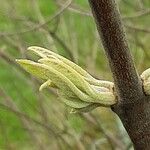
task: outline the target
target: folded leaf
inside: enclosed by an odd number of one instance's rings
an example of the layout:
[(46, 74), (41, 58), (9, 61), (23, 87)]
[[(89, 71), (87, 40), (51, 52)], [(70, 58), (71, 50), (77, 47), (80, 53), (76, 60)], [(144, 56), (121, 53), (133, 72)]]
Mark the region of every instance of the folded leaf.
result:
[(32, 46), (27, 49), (33, 52), (39, 56), (43, 58), (48, 58), (53, 57), (53, 58), (58, 60), (58, 59), (62, 61), (73, 69), (85, 78), (85, 80), (89, 82), (89, 83), (94, 85), (101, 86), (108, 88), (112, 90), (114, 86), (114, 84), (113, 83), (108, 81), (98, 80), (92, 77), (92, 76), (79, 66), (67, 59), (62, 56), (44, 48), (39, 47), (35, 46)]
[(40, 91), (45, 88), (48, 87), (55, 87), (58, 91), (58, 95), (60, 96), (60, 100), (64, 102), (67, 105), (73, 108), (73, 112), (84, 112), (89, 111), (97, 107), (102, 106), (108, 107), (116, 103), (116, 98), (114, 94), (114, 85), (113, 83), (108, 81), (98, 80), (93, 77), (79, 66), (67, 59), (49, 50), (40, 47), (32, 46), (27, 49), (33, 52), (42, 58), (38, 60), (38, 62), (31, 61), (29, 60), (24, 60), (22, 59), (17, 61), (24, 69), (32, 74), (37, 77), (46, 81), (41, 85), (39, 89)]
[(32, 46), (27, 49), (33, 52), (39, 56), (43, 58), (47, 58), (51, 56), (51, 55), (61, 60), (68, 65), (78, 72), (85, 77), (89, 78), (87, 77), (93, 78), (93, 77), (80, 67), (71, 61), (67, 59), (62, 56), (60, 56), (60, 55), (53, 52), (44, 48), (39, 47), (35, 46)]
[(50, 79), (58, 88), (64, 92), (68, 93), (69, 92), (73, 93), (74, 94), (78, 97), (84, 101), (89, 102), (94, 101), (93, 98), (92, 98), (81, 91), (67, 78), (62, 74), (56, 70), (55, 70), (51, 67), (44, 64), (37, 63), (29, 60), (17, 60), (17, 61), (25, 70), (39, 78), (46, 79), (46, 80)]

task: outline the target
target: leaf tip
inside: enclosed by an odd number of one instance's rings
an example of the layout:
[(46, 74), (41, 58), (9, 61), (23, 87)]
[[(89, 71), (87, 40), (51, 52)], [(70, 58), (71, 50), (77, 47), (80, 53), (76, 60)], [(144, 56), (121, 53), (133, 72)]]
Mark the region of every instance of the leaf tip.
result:
[(26, 49), (28, 50), (31, 51), (29, 50), (34, 50), (40, 47), (37, 46), (31, 46)]
[(15, 59), (15, 60), (18, 64), (22, 64), (22, 59)]

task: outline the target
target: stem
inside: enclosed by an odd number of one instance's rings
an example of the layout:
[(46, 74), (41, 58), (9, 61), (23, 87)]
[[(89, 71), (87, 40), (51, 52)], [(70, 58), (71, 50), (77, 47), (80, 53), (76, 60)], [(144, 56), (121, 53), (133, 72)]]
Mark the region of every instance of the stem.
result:
[(125, 33), (122, 26), (119, 12), (117, 9), (116, 4), (114, 0), (106, 0), (108, 1), (100, 0), (89, 0), (94, 16), (96, 20), (98, 30), (102, 40), (109, 62), (113, 76), (115, 81), (115, 85), (119, 96), (121, 97), (122, 103), (133, 103), (136, 98), (142, 95), (143, 95), (142, 89), (141, 82), (137, 73), (134, 66), (133, 60), (132, 60), (127, 41), (125, 37)]
[(110, 67), (113, 74), (114, 81), (118, 98), (118, 103), (112, 107), (115, 113), (119, 116), (133, 143), (135, 149), (142, 150), (148, 150), (150, 146), (150, 97), (144, 95), (142, 87), (142, 83), (137, 73), (130, 53), (128, 44), (125, 35), (121, 21), (121, 17), (116, 5), (115, 0), (89, 0), (90, 5), (96, 22), (98, 31), (108, 58)]

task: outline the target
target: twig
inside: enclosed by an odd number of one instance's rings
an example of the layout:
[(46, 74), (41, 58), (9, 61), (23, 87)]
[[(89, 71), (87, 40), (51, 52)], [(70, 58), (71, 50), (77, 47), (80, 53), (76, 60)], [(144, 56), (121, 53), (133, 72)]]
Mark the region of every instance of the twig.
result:
[[(42, 28), (44, 31), (49, 33), (62, 47), (63, 49), (64, 47), (64, 51), (65, 49), (67, 53), (72, 61), (74, 61), (74, 59), (73, 54), (72, 54), (70, 49), (66, 44), (55, 32), (56, 31), (53, 31), (49, 30), (47, 26), (43, 26)], [(34, 25), (37, 23), (35, 22), (30, 21), (32, 20), (28, 20), (24, 23), (29, 26), (29, 25), (32, 26), (30, 25)]]
[(128, 24), (124, 24), (125, 27), (129, 29), (134, 30), (139, 32), (143, 32), (149, 34), (150, 33), (150, 29), (147, 29), (139, 27), (133, 26)]
[(49, 131), (50, 135), (53, 136), (51, 135), (55, 135), (59, 136), (59, 133), (56, 134), (53, 130), (53, 129), (50, 128), (52, 127), (45, 125), (47, 124), (44, 124), (41, 122), (37, 120), (36, 120), (33, 118), (27, 115), (26, 114), (14, 109), (15, 108), (13, 108), (2, 103), (0, 103), (0, 109), (3, 109), (11, 112), (17, 115), (17, 116), (26, 118), (26, 119), (35, 123), (43, 127), (48, 131)]
[(17, 34), (24, 34), (29, 32), (34, 31), (46, 25), (53, 20), (63, 13), (65, 9), (66, 10), (68, 8), (72, 1), (73, 0), (68, 0), (61, 9), (57, 12), (56, 11), (56, 15), (55, 13), (52, 17), (49, 18), (43, 23), (33, 27), (33, 28), (26, 30), (24, 30), (12, 33), (5, 33), (7, 32), (3, 33), (0, 33), (0, 37), (3, 36), (13, 36)]
[(125, 0), (121, 0), (130, 7), (136, 9), (137, 9), (136, 6), (135, 6), (131, 3), (132, 1)]
[(122, 147), (124, 147), (121, 141), (118, 140), (120, 139), (118, 139), (114, 136), (104, 129), (103, 128), (102, 126), (97, 120), (94, 116), (94, 114), (93, 116), (90, 112), (90, 114), (80, 114), (82, 118), (83, 118), (93, 125), (96, 126), (97, 129), (104, 134), (104, 135), (107, 139), (111, 146), (112, 148), (114, 144), (115, 145), (122, 150), (124, 150), (124, 148)]
[(138, 0), (138, 4), (140, 9), (143, 9), (144, 5), (144, 4), (143, 0)]
[[(82, 15), (87, 16), (93, 17), (91, 12), (82, 10), (78, 7), (76, 7), (72, 5), (70, 5), (67, 9), (71, 11)], [(61, 6), (62, 6), (64, 5), (60, 2), (57, 3)]]
[[(130, 19), (135, 19), (140, 17), (145, 16), (150, 14), (150, 9), (145, 9), (147, 10), (142, 10), (137, 12), (134, 14), (130, 16), (123, 16), (122, 18), (123, 20)], [(77, 7), (70, 5), (67, 9), (75, 13), (86, 16), (93, 17), (92, 13), (91, 12), (82, 10), (78, 7)], [(58, 4), (61, 6), (63, 6), (63, 4), (59, 2)]]
[(59, 35), (58, 37), (54, 32), (49, 31), (49, 32), (54, 39), (67, 51), (67, 53), (72, 61), (74, 62), (74, 59), (73, 54), (72, 54), (70, 49), (64, 42), (60, 37), (59, 39)]
[[(3, 96), (5, 98), (5, 102), (8, 102), (8, 104), (0, 103), (0, 109), (5, 109), (3, 110), (9, 111), (13, 113), (18, 116), (21, 121), (27, 125), (24, 121), (24, 118), (27, 122), (31, 123), (29, 122), (32, 122), (42, 127), (47, 131), (50, 137), (54, 137), (56, 140), (59, 147), (61, 148), (61, 146), (59, 141), (60, 139), (63, 143), (67, 144), (66, 145), (69, 149), (71, 148), (68, 142), (65, 141), (62, 135), (63, 131), (57, 127), (52, 126), (52, 123), (47, 124), (37, 120), (32, 117), (30, 117), (30, 116), (26, 114), (21, 112), (13, 101), (13, 99), (12, 101), (9, 97), (5, 97), (5, 92), (4, 94), (3, 90), (0, 89), (0, 96)], [(24, 126), (27, 127), (30, 131), (30, 128), (32, 132), (32, 129), (30, 127), (32, 126)]]
[(0, 50), (0, 57), (6, 61), (7, 63), (12, 64), (17, 68), (20, 68), (17, 63), (15, 63), (14, 59), (10, 56), (4, 52)]
[(128, 19), (134, 19), (148, 15), (150, 15), (150, 9), (145, 9), (147, 10), (143, 10), (138, 12), (133, 15), (129, 16), (125, 16), (121, 18), (125, 20)]
[[(29, 121), (27, 120), (26, 119), (26, 118), (22, 116), (23, 117), (19, 117), (20, 120), (22, 124), (25, 128), (29, 129), (28, 132), (28, 134), (31, 136), (28, 136), (32, 139), (33, 143), (35, 143), (38, 149), (40, 150), (42, 148), (44, 150), (45, 150), (44, 146), (40, 141), (36, 134), (30, 131), (29, 131), (32, 127)], [(6, 95), (2, 89), (0, 89), (0, 95), (4, 97), (2, 98), (5, 98), (5, 104), (2, 104), (9, 107), (16, 111), (19, 111), (19, 109), (17, 105), (13, 102), (11, 98)]]

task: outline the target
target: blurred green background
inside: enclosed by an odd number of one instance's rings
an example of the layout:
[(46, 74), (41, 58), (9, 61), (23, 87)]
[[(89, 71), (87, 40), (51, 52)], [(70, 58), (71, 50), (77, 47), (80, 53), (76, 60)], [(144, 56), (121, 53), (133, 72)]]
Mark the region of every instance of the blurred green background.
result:
[[(118, 118), (110, 109), (101, 107), (96, 109), (89, 113), (81, 114), (70, 114), (70, 109), (58, 100), (57, 92), (52, 89), (45, 89), (41, 92), (38, 91), (41, 82), (26, 72), (15, 63), (15, 58), (35, 58), (32, 54), (28, 54), (26, 50), (29, 46), (35, 45), (47, 48), (66, 57), (79, 65), (95, 77), (101, 79), (112, 81), (112, 75), (109, 68), (107, 60), (94, 23), (87, 0), (72, 0), (72, 4), (66, 7), (68, 0), (4, 0), (0, 0), (0, 150), (87, 150), (125, 150), (132, 149), (132, 145), (127, 135)], [(129, 44), (138, 72), (140, 73), (150, 66), (150, 0), (117, 0), (126, 32)], [(52, 38), (58, 50), (52, 48)]]

